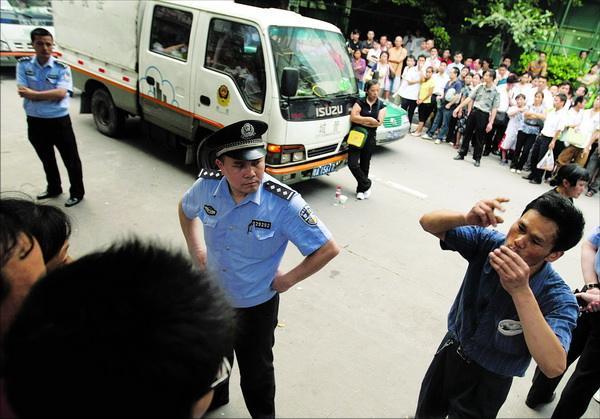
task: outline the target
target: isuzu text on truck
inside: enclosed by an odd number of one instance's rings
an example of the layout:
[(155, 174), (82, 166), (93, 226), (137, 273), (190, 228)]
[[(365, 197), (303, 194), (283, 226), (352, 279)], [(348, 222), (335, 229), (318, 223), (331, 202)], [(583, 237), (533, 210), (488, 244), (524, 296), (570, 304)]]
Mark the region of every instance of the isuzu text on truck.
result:
[(193, 163), (195, 155), (199, 167), (214, 167), (214, 158), (203, 142), (207, 135), (224, 126), (243, 119), (257, 119), (268, 123), (266, 172), (289, 184), (337, 171), (347, 163), (347, 145), (343, 140), (349, 129), (349, 112), (357, 95), (356, 84), (342, 34), (335, 26), (285, 10), (256, 8), (227, 1), (53, 1), (56, 36), (62, 58), (71, 66), (75, 86), (82, 90), (81, 113), (92, 113), (98, 130), (107, 135), (117, 136), (128, 115), (139, 115), (147, 122), (164, 130), (187, 147), (186, 162)]

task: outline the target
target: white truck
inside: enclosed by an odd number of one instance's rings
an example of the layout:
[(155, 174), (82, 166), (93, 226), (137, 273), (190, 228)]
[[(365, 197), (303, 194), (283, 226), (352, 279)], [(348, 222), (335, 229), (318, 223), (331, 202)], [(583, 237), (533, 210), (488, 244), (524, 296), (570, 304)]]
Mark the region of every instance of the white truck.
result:
[(92, 113), (98, 130), (109, 136), (117, 136), (128, 115), (137, 115), (187, 147), (186, 164), (195, 162), (202, 167), (214, 167), (214, 157), (203, 142), (207, 135), (224, 126), (243, 119), (254, 119), (268, 122), (266, 172), (289, 184), (331, 173), (344, 167), (347, 161), (347, 143), (343, 140), (349, 129), (349, 112), (357, 96), (356, 82), (341, 32), (333, 25), (285, 10), (257, 8), (228, 1), (86, 1), (62, 0), (53, 2), (55, 30), (62, 59), (71, 66), (74, 85), (82, 91), (81, 113)]
[(52, 21), (52, 17), (49, 0), (29, 0), (25, 2), (26, 6), (23, 6), (23, 2), (18, 2), (14, 0), (0, 0), (0, 66), (5, 67), (12, 67), (16, 66), (17, 60), (22, 57), (35, 55), (31, 44), (30, 33), (35, 27), (42, 27), (53, 33)]

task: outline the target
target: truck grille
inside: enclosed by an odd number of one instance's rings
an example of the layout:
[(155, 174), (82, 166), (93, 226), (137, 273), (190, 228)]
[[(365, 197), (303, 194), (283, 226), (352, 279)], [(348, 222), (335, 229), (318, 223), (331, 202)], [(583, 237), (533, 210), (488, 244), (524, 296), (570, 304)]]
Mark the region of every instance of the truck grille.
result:
[(337, 144), (332, 144), (334, 145), (330, 145), (318, 148), (315, 148), (308, 151), (307, 156), (309, 158), (329, 153), (334, 152), (337, 148)]

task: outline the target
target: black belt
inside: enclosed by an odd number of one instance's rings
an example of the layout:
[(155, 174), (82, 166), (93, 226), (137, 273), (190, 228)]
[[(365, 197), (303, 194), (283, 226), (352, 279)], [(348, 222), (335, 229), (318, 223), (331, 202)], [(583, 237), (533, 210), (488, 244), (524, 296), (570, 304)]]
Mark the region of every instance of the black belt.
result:
[(478, 108), (474, 107), (473, 110), (476, 111), (477, 111), (484, 114), (489, 115), (489, 112), (486, 112)]

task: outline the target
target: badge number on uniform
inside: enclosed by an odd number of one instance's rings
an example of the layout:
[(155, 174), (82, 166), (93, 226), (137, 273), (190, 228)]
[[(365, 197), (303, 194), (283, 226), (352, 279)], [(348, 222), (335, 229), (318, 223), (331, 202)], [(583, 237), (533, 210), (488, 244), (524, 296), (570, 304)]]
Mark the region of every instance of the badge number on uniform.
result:
[(314, 226), (316, 226), (318, 222), (318, 219), (316, 215), (312, 210), (309, 205), (306, 205), (300, 210), (299, 215), (303, 221), (309, 225)]

